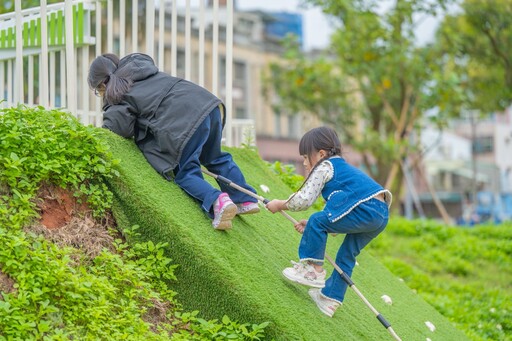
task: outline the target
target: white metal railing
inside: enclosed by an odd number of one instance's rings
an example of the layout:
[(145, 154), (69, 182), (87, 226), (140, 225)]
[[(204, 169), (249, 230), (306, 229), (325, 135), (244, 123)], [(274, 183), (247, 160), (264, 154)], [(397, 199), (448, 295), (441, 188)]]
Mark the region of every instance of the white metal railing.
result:
[[(122, 56), (128, 53), (141, 52), (151, 55), (160, 69), (174, 75), (182, 71), (183, 77), (209, 89), (213, 93), (222, 98), (226, 105), (228, 118), (226, 123), (225, 140), (227, 145), (238, 145), (243, 142), (242, 136), (247, 136), (247, 128), (255, 125), (249, 120), (232, 120), (233, 30), (233, 0), (227, 0), (226, 7), (219, 8), (219, 0), (213, 0), (213, 8), (206, 8), (203, 0), (191, 6), (191, 0), (133, 0), (131, 9), (126, 9), (126, 0), (68, 0), (48, 6), (45, 0), (40, 0), (40, 8), (21, 9), (22, 0), (15, 0), (15, 12), (0, 15), (0, 90), (1, 108), (21, 103), (67, 109), (85, 124), (101, 125), (101, 102), (88, 88), (87, 79), (88, 67), (96, 56), (106, 52), (112, 52)], [(184, 70), (179, 69), (178, 51), (184, 51)], [(219, 77), (219, 61), (225, 61), (225, 77)], [(219, 41), (219, 32), (225, 30), (225, 41)], [(145, 15), (139, 11), (139, 5), (145, 5)], [(226, 79), (225, 84), (219, 84), (219, 79)], [(207, 32), (212, 40), (206, 40)]]

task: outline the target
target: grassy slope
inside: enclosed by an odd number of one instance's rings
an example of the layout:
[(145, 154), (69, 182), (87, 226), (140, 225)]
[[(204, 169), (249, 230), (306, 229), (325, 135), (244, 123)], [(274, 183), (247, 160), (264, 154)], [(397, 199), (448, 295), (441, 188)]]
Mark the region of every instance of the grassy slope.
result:
[[(233, 230), (226, 232), (212, 230), (210, 221), (197, 204), (174, 184), (164, 180), (150, 167), (132, 142), (108, 133), (105, 138), (116, 158), (121, 159), (120, 178), (112, 186), (116, 199), (115, 215), (120, 224), (140, 225), (143, 236), (157, 242), (169, 242), (168, 251), (174, 262), (181, 265), (176, 272), (179, 281), (173, 285), (186, 311), (200, 310), (202, 317), (220, 319), (225, 314), (238, 321), (256, 323), (271, 321), (267, 330), (268, 337), (280, 340), (384, 340), (392, 338), (364, 303), (349, 289), (344, 305), (332, 319), (321, 314), (307, 294), (308, 288), (287, 282), (281, 275), (282, 268), (289, 266), (289, 259), (296, 260), (300, 235), (294, 231), (290, 222), (282, 216), (263, 210), (260, 214), (235, 218)], [(434, 309), (409, 289), (367, 253), (363, 252), (358, 259), (360, 265), (355, 269), (353, 279), (357, 287), (373, 305), (391, 324), (396, 333), (404, 340), (466, 340), (465, 335), (454, 327)], [(247, 150), (229, 149), (251, 185), (258, 189), (263, 183), (272, 190), (264, 196), (270, 198), (285, 198), (291, 191), (271, 173), (255, 152)], [(342, 236), (329, 239), (327, 253), (334, 257)], [(393, 306), (385, 305), (380, 297), (385, 294), (393, 298)], [(426, 320), (437, 326), (433, 333), (425, 325)], [(308, 213), (292, 214), (297, 219), (306, 218)]]

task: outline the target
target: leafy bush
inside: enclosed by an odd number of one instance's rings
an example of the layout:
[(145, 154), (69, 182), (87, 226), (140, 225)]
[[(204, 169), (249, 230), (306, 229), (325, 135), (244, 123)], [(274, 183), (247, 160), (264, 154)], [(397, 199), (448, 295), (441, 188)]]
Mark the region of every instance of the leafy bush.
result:
[[(42, 237), (16, 230), (0, 229), (0, 255), (1, 273), (10, 277), (15, 283), (13, 292), (3, 292), (0, 301), (0, 340), (13, 339), (28, 340), (45, 338), (57, 340), (78, 339), (101, 339), (108, 340), (148, 338), (152, 340), (186, 340), (228, 340), (259, 340), (262, 336), (267, 323), (259, 325), (239, 324), (225, 316), (220, 324), (217, 320), (207, 321), (197, 317), (198, 312), (183, 313), (174, 298), (176, 293), (168, 289), (167, 282), (174, 278), (174, 266), (163, 254), (164, 243), (155, 245), (151, 242), (134, 244), (133, 248), (119, 238), (116, 242), (118, 255), (105, 250), (91, 261), (86, 259), (81, 251), (73, 248), (60, 248)], [(159, 311), (163, 307), (167, 308), (156, 324), (151, 318), (152, 311)], [(125, 231), (128, 235), (134, 235), (135, 229)]]
[(298, 190), (304, 181), (304, 177), (296, 173), (296, 168), (292, 165), (282, 164), (281, 162), (277, 161), (273, 163), (268, 163), (269, 167), (288, 187), (294, 191)]
[(0, 201), (0, 222), (13, 227), (20, 227), (30, 218), (36, 216), (34, 200), (41, 185), (45, 183), (52, 183), (59, 187), (72, 189), (76, 197), (85, 197), (96, 217), (102, 216), (112, 204), (112, 195), (103, 180), (118, 174), (114, 167), (118, 161), (112, 159), (105, 144), (99, 142), (97, 136), (100, 132), (97, 128), (82, 126), (72, 115), (59, 110), (47, 110), (42, 107), (30, 107), (20, 106), (0, 110), (0, 182), (2, 186)]
[(60, 248), (41, 237), (2, 228), (0, 232), (0, 261), (3, 273), (15, 281), (15, 291), (11, 293), (3, 293), (3, 300), (0, 300), (0, 328), (7, 339), (40, 339), (44, 337), (91, 339), (120, 339), (130, 335), (151, 335), (150, 325), (142, 319), (146, 309), (152, 306), (150, 303), (162, 299), (149, 282), (150, 277), (135, 262), (124, 259), (119, 255), (104, 252), (94, 259), (93, 263), (85, 262), (73, 262), (72, 259), (84, 257), (77, 251), (71, 248)]
[(73, 190), (76, 196), (87, 200), (96, 218), (104, 218), (114, 199), (105, 182), (118, 174), (115, 168), (118, 162), (108, 153), (108, 147), (97, 138), (102, 133), (101, 129), (83, 126), (69, 114), (60, 111), (20, 106), (16, 108), (2, 109), (0, 115), (0, 340), (66, 340), (73, 339), (96, 340), (142, 339), (155, 340), (260, 340), (264, 335), (265, 322), (259, 325), (241, 324), (224, 316), (221, 322), (215, 320), (207, 321), (198, 317), (199, 312), (185, 313), (175, 298), (176, 293), (167, 286), (175, 279), (174, 271), (176, 267), (165, 254), (166, 243), (138, 242), (137, 226), (122, 229), (123, 238), (117, 231), (109, 231), (115, 237), (111, 252), (107, 249), (92, 257), (84, 250), (73, 247), (62, 247), (29, 230), (30, 219), (37, 216), (36, 203), (39, 188), (45, 183)]

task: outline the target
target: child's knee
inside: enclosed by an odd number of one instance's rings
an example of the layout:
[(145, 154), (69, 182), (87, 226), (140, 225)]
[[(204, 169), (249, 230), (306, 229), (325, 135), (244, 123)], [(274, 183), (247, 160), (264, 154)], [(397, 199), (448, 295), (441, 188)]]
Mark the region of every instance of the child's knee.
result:
[(328, 221), (325, 217), (325, 214), (322, 212), (316, 212), (310, 216), (307, 222), (306, 228), (310, 227), (308, 228), (314, 229), (320, 231), (327, 231), (327, 225)]

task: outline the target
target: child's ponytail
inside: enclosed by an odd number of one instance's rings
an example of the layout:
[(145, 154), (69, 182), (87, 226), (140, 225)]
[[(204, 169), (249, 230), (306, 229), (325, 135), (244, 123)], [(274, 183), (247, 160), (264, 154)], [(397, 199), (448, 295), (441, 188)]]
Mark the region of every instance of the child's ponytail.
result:
[(314, 128), (303, 135), (299, 143), (299, 154), (307, 157), (310, 162), (312, 154), (321, 150), (324, 150), (328, 153), (314, 165), (304, 181), (294, 195), (289, 198), (288, 201), (298, 192), (300, 191), (316, 168), (318, 166), (324, 161), (334, 156), (341, 156), (342, 151), (341, 148), (341, 143), (335, 130), (326, 126)]
[(106, 83), (105, 100), (108, 104), (113, 104), (111, 105), (117, 104), (121, 101), (123, 97), (130, 89), (133, 83), (133, 81), (129, 78), (120, 76), (115, 72), (108, 76)]
[(102, 86), (105, 86), (104, 101), (108, 104), (117, 104), (121, 102), (122, 98), (130, 89), (133, 83), (131, 76), (127, 70), (118, 70), (119, 58), (116, 54), (107, 53), (97, 57), (92, 63), (89, 70), (88, 82), (91, 89), (97, 89)]

